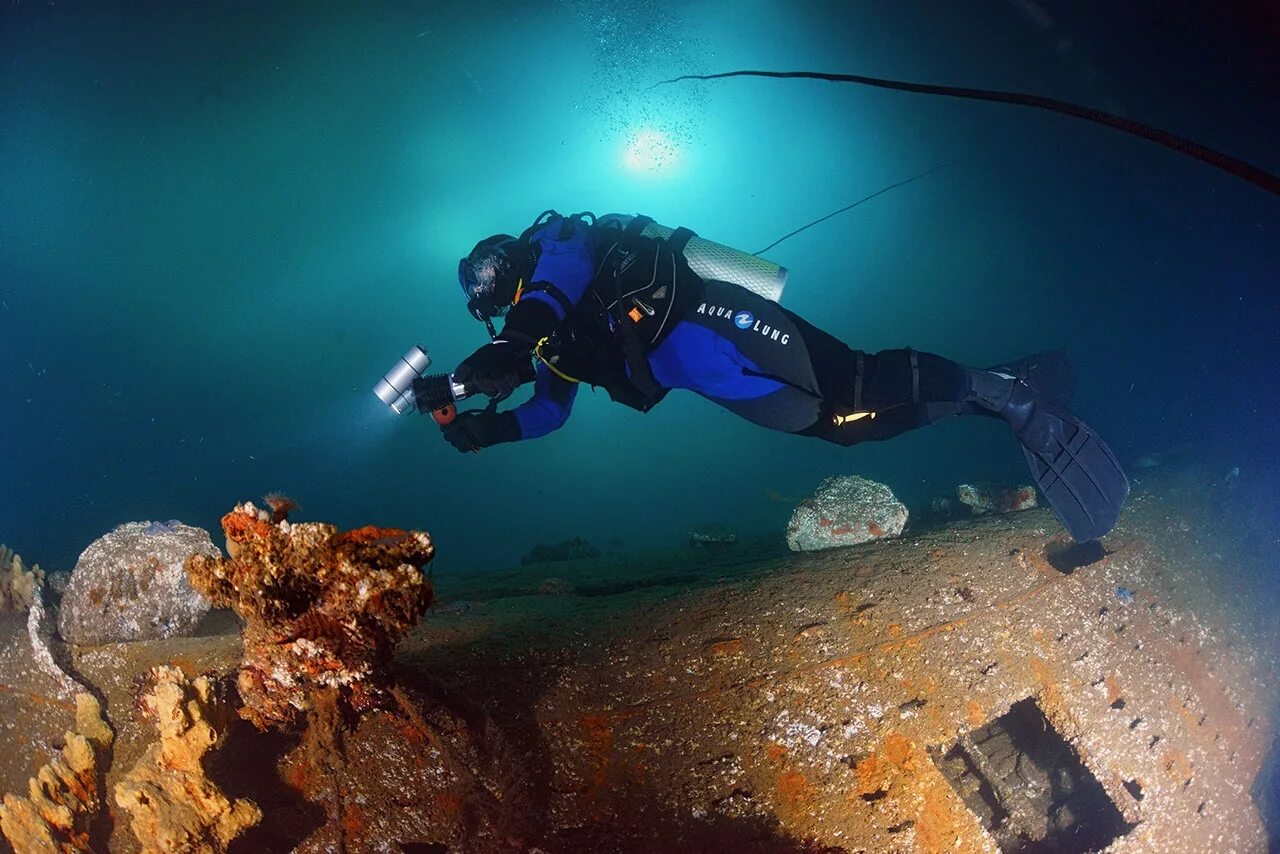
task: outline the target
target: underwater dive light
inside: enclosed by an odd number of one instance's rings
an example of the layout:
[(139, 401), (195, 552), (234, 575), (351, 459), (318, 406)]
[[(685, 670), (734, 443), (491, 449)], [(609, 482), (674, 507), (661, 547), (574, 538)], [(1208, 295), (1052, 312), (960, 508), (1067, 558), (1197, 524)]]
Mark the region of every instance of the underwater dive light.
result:
[(414, 408), (413, 381), (426, 373), (431, 361), (426, 348), (420, 345), (415, 345), (391, 367), (373, 389), (376, 396), (394, 412), (398, 415)]
[(373, 389), (375, 395), (398, 415), (414, 407), (413, 381), (424, 374), (430, 363), (430, 357), (425, 348), (420, 345), (415, 345), (391, 367)]
[(394, 412), (398, 415), (410, 410), (431, 411), (437, 422), (446, 423), (453, 418), (455, 402), (472, 395), (462, 384), (453, 382), (451, 374), (443, 374), (427, 376), (425, 372), (432, 362), (425, 346), (415, 345), (401, 357), (375, 386), (373, 390), (376, 396)]

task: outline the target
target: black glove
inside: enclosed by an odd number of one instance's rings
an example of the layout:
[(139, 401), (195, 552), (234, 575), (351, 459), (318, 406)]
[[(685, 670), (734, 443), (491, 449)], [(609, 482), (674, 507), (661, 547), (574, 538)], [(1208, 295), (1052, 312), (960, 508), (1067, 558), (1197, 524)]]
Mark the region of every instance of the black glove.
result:
[(500, 338), (482, 347), (461, 363), (453, 374), (453, 381), (492, 397), (511, 393), (522, 383), (533, 379), (531, 353), (536, 344), (554, 331), (559, 322), (555, 311), (543, 300), (523, 300), (512, 307), (507, 315)]
[(481, 347), (459, 365), (453, 374), (453, 381), (491, 397), (510, 393), (521, 384), (522, 373), (527, 374), (531, 351), (527, 345), (498, 339)]
[(513, 412), (496, 413), (485, 410), (460, 412), (452, 423), (442, 426), (441, 431), (444, 439), (461, 452), (475, 451), (498, 443), (514, 441), (520, 439), (520, 426)]

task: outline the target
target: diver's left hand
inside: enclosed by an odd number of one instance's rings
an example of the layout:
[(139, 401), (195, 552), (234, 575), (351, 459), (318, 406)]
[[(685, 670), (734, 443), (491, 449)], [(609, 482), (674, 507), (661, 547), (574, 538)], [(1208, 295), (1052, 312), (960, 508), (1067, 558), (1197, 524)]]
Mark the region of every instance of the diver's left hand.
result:
[(514, 441), (519, 438), (519, 425), (514, 415), (510, 412), (502, 413), (483, 411), (460, 412), (454, 421), (441, 427), (442, 434), (446, 441), (461, 452), (477, 451), (482, 448), (503, 442)]
[(492, 397), (512, 393), (521, 383), (522, 371), (527, 373), (530, 354), (528, 345), (498, 339), (481, 347), (459, 365), (452, 376), (454, 382)]

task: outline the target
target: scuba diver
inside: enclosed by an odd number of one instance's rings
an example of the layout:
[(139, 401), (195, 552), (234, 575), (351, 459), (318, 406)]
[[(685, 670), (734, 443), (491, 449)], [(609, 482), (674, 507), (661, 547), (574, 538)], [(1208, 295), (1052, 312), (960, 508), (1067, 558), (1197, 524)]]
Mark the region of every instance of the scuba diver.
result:
[[(1128, 481), (1114, 455), (1096, 434), (1066, 410), (1071, 374), (1062, 352), (1043, 354), (988, 369), (973, 369), (930, 353), (902, 348), (869, 353), (853, 349), (776, 303), (788, 271), (760, 258), (705, 240), (686, 228), (669, 229), (646, 217), (544, 214), (519, 236), (497, 234), (480, 241), (459, 264), (458, 273), (471, 315), (486, 324), (492, 340), (463, 361), (450, 378), (452, 388), (493, 398), (484, 410), (456, 412), (427, 378), (414, 379), (415, 406), (422, 412), (449, 410), (448, 418), (438, 417), (445, 440), (462, 452), (546, 435), (566, 423), (579, 383), (604, 388), (613, 400), (645, 413), (674, 389), (688, 389), (763, 427), (844, 445), (887, 439), (956, 414), (984, 415), (1006, 421), (1021, 445), (1035, 481), (1059, 519), (1077, 541), (1093, 540), (1112, 530), (1128, 492)], [(501, 413), (496, 405), (529, 379), (535, 383), (530, 401)], [(492, 321), (505, 318), (500, 334)]]

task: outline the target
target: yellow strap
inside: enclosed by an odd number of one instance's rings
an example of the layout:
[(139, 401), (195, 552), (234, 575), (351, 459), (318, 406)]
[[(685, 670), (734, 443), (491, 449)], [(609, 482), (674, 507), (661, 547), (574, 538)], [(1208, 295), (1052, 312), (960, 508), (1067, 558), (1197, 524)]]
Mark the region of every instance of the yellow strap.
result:
[(522, 276), (518, 281), (517, 289), (515, 293), (514, 297), (512, 301), (512, 306), (519, 302), (522, 295), (523, 283)]
[(549, 337), (543, 337), (535, 346), (533, 351), (535, 356), (551, 371), (557, 376), (566, 381), (579, 384), (580, 380), (569, 376), (560, 370), (548, 360), (542, 356), (541, 351), (542, 347), (549, 339)]
[(874, 419), (877, 414), (873, 411), (860, 411), (845, 415), (835, 414), (833, 419), (836, 427), (842, 426), (846, 423), (856, 421), (865, 418), (870, 418)]

